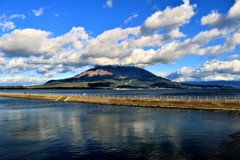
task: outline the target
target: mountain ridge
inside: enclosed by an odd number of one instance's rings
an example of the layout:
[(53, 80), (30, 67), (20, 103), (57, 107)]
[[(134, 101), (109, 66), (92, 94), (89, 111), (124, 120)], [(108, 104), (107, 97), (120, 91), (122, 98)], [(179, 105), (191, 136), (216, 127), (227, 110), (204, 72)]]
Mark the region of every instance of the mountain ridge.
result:
[(217, 80), (215, 81), (190, 81), (182, 82), (183, 84), (192, 85), (199, 85), (210, 86), (215, 85), (229, 87), (238, 88), (239, 90), (240, 86), (240, 81), (229, 81), (221, 80)]
[(170, 81), (170, 80), (157, 76), (154, 74), (144, 69), (132, 66), (114, 66), (108, 65), (110, 66), (97, 66), (81, 73), (69, 78), (57, 80), (51, 80), (45, 83), (44, 86), (47, 87), (69, 87), (92, 88), (188, 88), (189, 86), (188, 85), (184, 85), (180, 83)]

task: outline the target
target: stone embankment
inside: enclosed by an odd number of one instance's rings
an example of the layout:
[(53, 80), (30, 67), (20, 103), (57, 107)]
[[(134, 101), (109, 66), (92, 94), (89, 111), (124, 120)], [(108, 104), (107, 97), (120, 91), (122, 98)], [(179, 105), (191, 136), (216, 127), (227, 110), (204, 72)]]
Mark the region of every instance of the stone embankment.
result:
[(240, 99), (235, 97), (235, 98), (212, 98), (204, 97), (206, 98), (199, 97), (195, 98), (195, 99), (191, 97), (187, 98), (179, 96), (179, 97), (173, 97), (168, 96), (162, 97), (148, 97), (126, 96), (119, 96), (113, 95), (109, 96), (103, 95), (88, 95), (82, 94), (84, 95), (64, 94), (54, 94), (32, 93), (0, 93), (0, 97), (18, 98), (31, 99), (47, 100), (52, 101), (71, 102), (90, 103), (100, 104), (119, 105), (128, 106), (151, 107), (167, 108), (190, 109), (206, 110), (227, 111), (240, 111)]

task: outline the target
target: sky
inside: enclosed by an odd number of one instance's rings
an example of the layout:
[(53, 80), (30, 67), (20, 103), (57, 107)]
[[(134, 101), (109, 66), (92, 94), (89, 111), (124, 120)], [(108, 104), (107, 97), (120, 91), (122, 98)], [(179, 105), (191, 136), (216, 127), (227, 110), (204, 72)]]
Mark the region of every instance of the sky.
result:
[(81, 72), (98, 65), (112, 65), (135, 66), (143, 68), (155, 74), (178, 82), (195, 81), (226, 80), (240, 80), (240, 0), (213, 0), (209, 1), (205, 0), (37, 0), (0, 0), (0, 86), (7, 85), (30, 85), (41, 84), (51, 79), (59, 79), (71, 77)]

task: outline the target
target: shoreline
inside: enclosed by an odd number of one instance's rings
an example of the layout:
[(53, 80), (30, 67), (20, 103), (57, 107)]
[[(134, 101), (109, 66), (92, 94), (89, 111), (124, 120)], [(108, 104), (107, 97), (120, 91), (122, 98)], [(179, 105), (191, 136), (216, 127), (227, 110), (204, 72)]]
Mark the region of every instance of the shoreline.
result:
[(0, 93), (0, 97), (16, 98), (33, 99), (53, 101), (66, 102), (90, 103), (97, 104), (119, 105), (123, 106), (146, 107), (159, 108), (182, 109), (201, 110), (224, 111), (234, 111), (240, 112), (240, 100), (210, 100), (194, 100), (174, 99), (170, 99), (148, 98), (120, 97), (108, 96), (100, 96), (78, 95), (62, 95), (50, 94), (46, 94), (12, 93)]

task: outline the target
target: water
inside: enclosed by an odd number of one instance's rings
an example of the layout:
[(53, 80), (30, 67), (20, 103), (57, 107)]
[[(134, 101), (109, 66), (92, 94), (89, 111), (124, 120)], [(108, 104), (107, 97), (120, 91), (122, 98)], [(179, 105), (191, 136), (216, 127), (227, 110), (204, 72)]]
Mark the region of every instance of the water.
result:
[(20, 99), (0, 98), (0, 159), (83, 159), (94, 159), (98, 160), (105, 159), (189, 159), (240, 159), (240, 116), (232, 113), (185, 110), (174, 110), (150, 108), (140, 108), (119, 106), (88, 104), (60, 102), (53, 102), (37, 100)]

